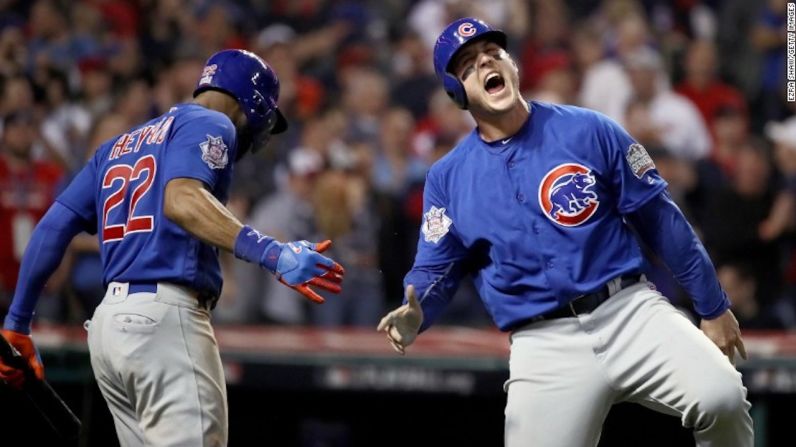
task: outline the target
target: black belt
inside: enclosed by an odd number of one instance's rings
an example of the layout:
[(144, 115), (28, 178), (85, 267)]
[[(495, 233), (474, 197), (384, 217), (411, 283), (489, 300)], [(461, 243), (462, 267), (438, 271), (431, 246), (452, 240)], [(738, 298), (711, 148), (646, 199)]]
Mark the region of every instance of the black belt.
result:
[[(139, 293), (157, 293), (157, 283), (145, 283), (128, 283), (128, 294)], [(200, 306), (206, 310), (210, 310), (214, 309), (217, 300), (212, 294), (199, 292), (189, 289), (194, 293)]]
[[(535, 316), (512, 325), (512, 330), (539, 321), (575, 317), (581, 314), (594, 312), (593, 311), (612, 296), (607, 283), (602, 288), (595, 292), (583, 295), (558, 308), (540, 315)], [(619, 284), (619, 288), (613, 293), (638, 283), (641, 279), (641, 275), (636, 274), (632, 275), (622, 275)]]

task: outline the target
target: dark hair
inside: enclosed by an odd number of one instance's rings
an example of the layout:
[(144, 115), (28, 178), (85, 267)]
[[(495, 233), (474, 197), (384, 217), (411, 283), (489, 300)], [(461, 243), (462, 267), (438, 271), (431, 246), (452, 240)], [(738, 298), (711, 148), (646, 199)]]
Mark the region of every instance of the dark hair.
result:
[(34, 122), (34, 118), (32, 113), (27, 111), (15, 111), (3, 117), (3, 125), (5, 129), (11, 125), (19, 123), (24, 124), (32, 125)]

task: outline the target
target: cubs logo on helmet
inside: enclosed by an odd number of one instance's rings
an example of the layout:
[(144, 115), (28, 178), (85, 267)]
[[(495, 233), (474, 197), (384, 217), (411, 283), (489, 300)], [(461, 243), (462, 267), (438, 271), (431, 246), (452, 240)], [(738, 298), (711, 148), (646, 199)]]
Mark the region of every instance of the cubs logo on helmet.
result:
[(466, 22), (459, 25), (458, 30), (458, 34), (462, 37), (469, 37), (475, 34), (476, 33), (476, 29), (474, 25), (470, 22)]
[(539, 203), (546, 217), (558, 224), (567, 227), (573, 227), (583, 224), (595, 214), (600, 202), (596, 193), (591, 190), (596, 180), (590, 169), (575, 163), (565, 163), (557, 166), (550, 170), (541, 181), (539, 188)]

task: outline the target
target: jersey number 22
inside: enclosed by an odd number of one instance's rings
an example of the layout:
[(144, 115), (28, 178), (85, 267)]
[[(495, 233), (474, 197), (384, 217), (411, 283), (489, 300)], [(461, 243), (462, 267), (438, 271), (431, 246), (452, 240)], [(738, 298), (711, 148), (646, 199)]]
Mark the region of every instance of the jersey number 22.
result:
[[(116, 190), (104, 201), (103, 210), (103, 243), (121, 240), (129, 233), (153, 231), (153, 215), (134, 216), (137, 203), (149, 190), (155, 177), (156, 169), (156, 159), (151, 155), (147, 155), (138, 160), (134, 166), (119, 164), (109, 168), (103, 179), (102, 185), (103, 189), (113, 188), (117, 183)], [(130, 183), (142, 177), (146, 170), (146, 177), (132, 192), (126, 214), (126, 223), (112, 224), (108, 222), (108, 216), (111, 210), (123, 204)]]

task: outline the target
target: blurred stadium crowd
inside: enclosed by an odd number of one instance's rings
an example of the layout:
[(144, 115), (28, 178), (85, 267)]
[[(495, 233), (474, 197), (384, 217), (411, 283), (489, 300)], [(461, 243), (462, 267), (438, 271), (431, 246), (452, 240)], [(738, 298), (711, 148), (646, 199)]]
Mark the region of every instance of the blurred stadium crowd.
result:
[[(332, 256), (347, 268), (345, 292), (313, 307), (255, 267), (222, 255), (226, 284), (215, 314), (216, 323), (253, 324), (375, 325), (384, 310), (400, 302), (402, 277), (411, 265), (422, 212), (422, 188), (426, 169), (473, 127), (469, 117), (448, 99), (433, 75), (431, 53), (436, 36), (449, 21), (462, 16), (477, 16), (508, 32), (527, 98), (594, 108), (619, 121), (649, 150), (672, 193), (705, 242), (743, 328), (796, 328), (796, 257), (794, 231), (796, 216), (796, 121), (794, 104), (785, 102), (786, 1), (716, 0), (267, 0), (0, 0), (0, 242), (0, 314), (4, 314), (14, 290), (21, 255), (36, 221), (100, 143), (167, 110), (174, 103), (189, 101), (205, 58), (221, 48), (245, 48), (260, 54), (276, 69), (281, 81), (280, 107), (290, 120), (290, 131), (274, 139), (267, 150), (243, 159), (237, 166), (230, 209), (244, 221), (281, 240), (333, 238)], [(38, 312), (38, 322), (78, 322), (89, 316), (104, 293), (96, 237), (81, 234), (70, 246), (67, 258), (50, 281)], [(471, 286), (465, 284), (446, 315), (446, 322), (479, 326), (490, 324)], [(685, 310), (689, 302), (662, 266), (653, 260), (648, 277)]]

